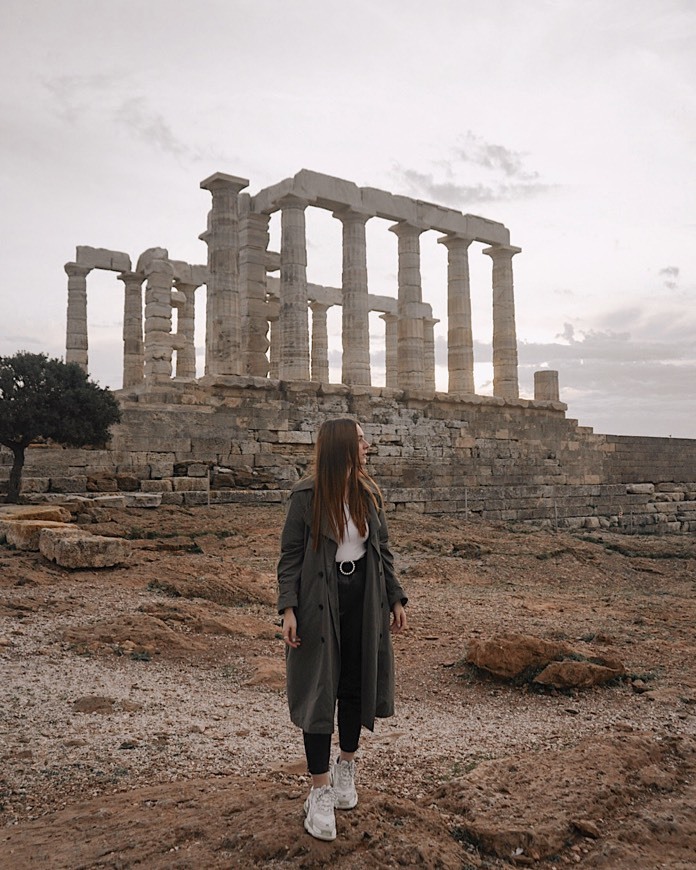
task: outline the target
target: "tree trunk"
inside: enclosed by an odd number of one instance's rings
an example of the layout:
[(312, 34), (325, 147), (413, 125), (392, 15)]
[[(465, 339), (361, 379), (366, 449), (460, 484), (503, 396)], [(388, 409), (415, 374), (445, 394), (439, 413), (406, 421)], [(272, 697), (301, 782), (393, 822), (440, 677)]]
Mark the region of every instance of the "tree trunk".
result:
[(25, 455), (25, 446), (13, 445), (11, 447), (14, 457), (13, 465), (10, 473), (8, 493), (6, 501), (11, 504), (15, 504), (19, 503), (22, 472), (24, 464)]

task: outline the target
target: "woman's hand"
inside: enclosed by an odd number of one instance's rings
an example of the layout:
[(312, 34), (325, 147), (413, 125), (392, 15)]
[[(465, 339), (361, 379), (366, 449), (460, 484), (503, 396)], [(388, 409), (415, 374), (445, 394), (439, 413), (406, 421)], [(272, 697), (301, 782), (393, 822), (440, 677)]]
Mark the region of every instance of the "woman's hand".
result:
[(407, 619), (405, 609), (399, 600), (392, 606), (392, 620), (390, 630), (393, 633), (399, 633), (407, 628)]
[(294, 609), (290, 607), (285, 609), (283, 613), (282, 623), (283, 629), (283, 639), (286, 645), (292, 648), (296, 648), (300, 646), (300, 639), (297, 635), (297, 621)]

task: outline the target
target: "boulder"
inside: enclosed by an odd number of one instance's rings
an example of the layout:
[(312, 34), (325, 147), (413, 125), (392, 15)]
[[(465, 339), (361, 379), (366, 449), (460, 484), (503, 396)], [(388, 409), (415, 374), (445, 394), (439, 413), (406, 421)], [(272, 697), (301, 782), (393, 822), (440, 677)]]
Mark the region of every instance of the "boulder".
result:
[(587, 661), (554, 661), (545, 667), (543, 671), (534, 678), (534, 683), (561, 689), (576, 688), (587, 688), (609, 682), (624, 675), (625, 670), (622, 664), (617, 662), (617, 667), (612, 667)]
[(93, 535), (78, 529), (72, 530), (66, 534), (64, 530), (48, 528), (41, 533), (39, 540), (39, 549), (43, 556), (63, 567), (72, 569), (110, 567), (128, 562), (131, 552), (130, 542), (124, 539)]
[(498, 636), (488, 639), (475, 639), (470, 642), (467, 652), (467, 661), (475, 666), (505, 679), (521, 678), (529, 670), (538, 671), (552, 661), (561, 659), (572, 652), (571, 647), (565, 643), (546, 641), (532, 636), (511, 634)]
[(503, 679), (530, 681), (536, 684), (561, 689), (584, 688), (609, 682), (624, 675), (626, 669), (618, 659), (609, 658), (590, 650), (580, 652), (566, 643), (549, 641), (526, 635), (506, 634), (487, 639), (477, 639), (470, 642), (467, 652), (466, 660), (477, 667)]

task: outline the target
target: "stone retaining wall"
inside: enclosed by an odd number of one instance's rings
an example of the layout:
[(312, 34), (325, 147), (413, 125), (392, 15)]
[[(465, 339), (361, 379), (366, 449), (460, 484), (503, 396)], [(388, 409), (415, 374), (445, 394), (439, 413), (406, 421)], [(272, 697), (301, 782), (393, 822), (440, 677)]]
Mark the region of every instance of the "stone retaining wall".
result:
[[(159, 394), (122, 394), (123, 420), (114, 430), (110, 450), (67, 450), (37, 447), (27, 451), (23, 495), (35, 493), (150, 494), (163, 504), (198, 504), (283, 499), (292, 484), (308, 470), (317, 429), (326, 416), (351, 415), (358, 418), (371, 442), (370, 469), (383, 488), (389, 508), (502, 520), (540, 522), (558, 527), (606, 527), (657, 532), (696, 532), (696, 440), (597, 435), (565, 417), (563, 404), (473, 396), (461, 401), (447, 394), (420, 394), (373, 388), (348, 388), (340, 385), (292, 384), (266, 379), (221, 377), (176, 385)], [(0, 487), (9, 474), (10, 454), (0, 454)]]

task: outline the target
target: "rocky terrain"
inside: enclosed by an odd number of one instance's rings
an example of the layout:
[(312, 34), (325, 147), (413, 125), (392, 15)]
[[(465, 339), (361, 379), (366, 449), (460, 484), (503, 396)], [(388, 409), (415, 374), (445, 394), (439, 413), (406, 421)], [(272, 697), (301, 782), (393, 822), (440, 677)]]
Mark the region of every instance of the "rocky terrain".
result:
[[(289, 723), (283, 691), (283, 649), (274, 606), (276, 557), (283, 507), (230, 505), (223, 507), (135, 509), (82, 508), (74, 517), (81, 529), (131, 542), (132, 558), (122, 567), (74, 570), (59, 567), (36, 552), (0, 547), (0, 868), (213, 868), (217, 867), (466, 868), (490, 867), (696, 868), (696, 540), (691, 536), (642, 537), (593, 532), (570, 534), (398, 512), (388, 517), (398, 571), (409, 594), (409, 631), (396, 638), (398, 714), (364, 736), (358, 768), (359, 805), (338, 815), (338, 839), (330, 844), (314, 840), (302, 830), (302, 804), (307, 788), (300, 733)], [(600, 685), (560, 689), (535, 679), (542, 667), (507, 668), (519, 643), (526, 648), (563, 649), (566, 671), (609, 669)], [(506, 647), (505, 666), (483, 668), (479, 653)]]

